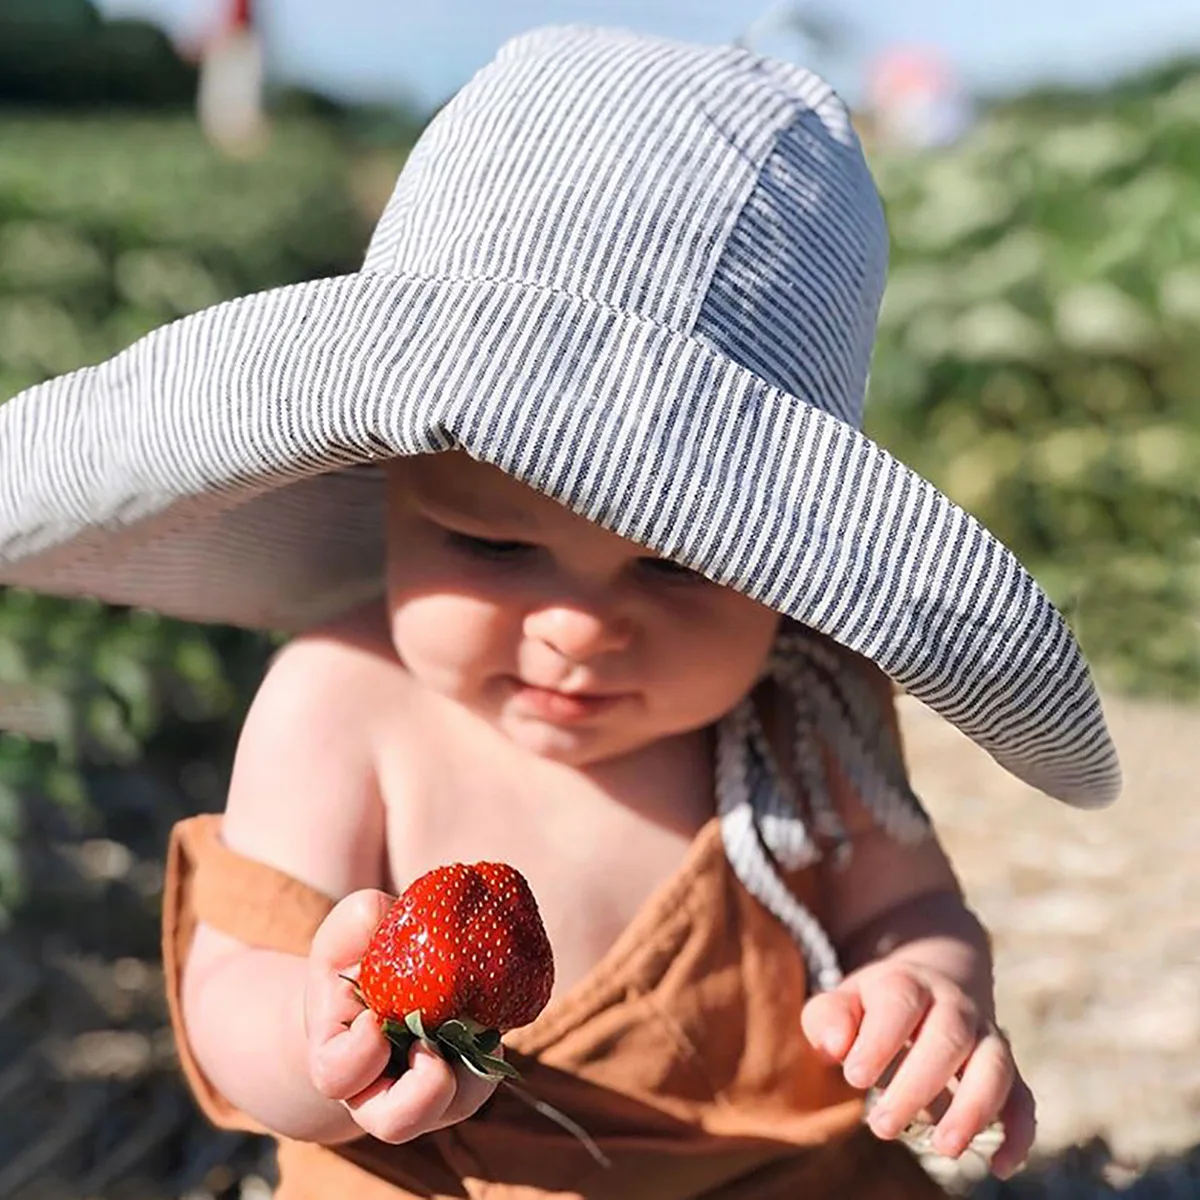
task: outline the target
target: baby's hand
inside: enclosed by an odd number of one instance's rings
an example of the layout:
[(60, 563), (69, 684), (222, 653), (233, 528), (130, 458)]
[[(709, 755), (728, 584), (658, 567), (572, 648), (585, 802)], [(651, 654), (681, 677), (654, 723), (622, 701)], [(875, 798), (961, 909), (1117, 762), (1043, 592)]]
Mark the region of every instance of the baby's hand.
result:
[(305, 1006), (309, 1072), (316, 1090), (326, 1097), (341, 1102), (364, 1132), (387, 1143), (401, 1143), (469, 1117), (488, 1099), (496, 1085), (461, 1069), (455, 1071), (440, 1055), (417, 1042), (409, 1052), (409, 1068), (397, 1080), (384, 1075), (392, 1050), (374, 1015), (362, 1005), (346, 975), (352, 976), (375, 928), (394, 898), (380, 891), (362, 889), (340, 900), (315, 933), (308, 961)]
[(1035, 1133), (1034, 1101), (1015, 1064), (1009, 1044), (994, 1022), (986, 1018), (957, 982), (924, 966), (883, 960), (854, 972), (837, 989), (812, 997), (801, 1014), (804, 1033), (816, 1048), (844, 1066), (845, 1077), (852, 1086), (865, 1089), (877, 1085), (898, 1056), (905, 1053), (868, 1118), (872, 1130), (883, 1139), (896, 1137), (949, 1087), (954, 1095), (937, 1122), (932, 1144), (935, 1151), (955, 1158), (962, 1154), (972, 1139), (998, 1118), (1004, 1125), (1004, 1140), (991, 1162), (992, 1172), (1003, 1179), (1024, 1163)]

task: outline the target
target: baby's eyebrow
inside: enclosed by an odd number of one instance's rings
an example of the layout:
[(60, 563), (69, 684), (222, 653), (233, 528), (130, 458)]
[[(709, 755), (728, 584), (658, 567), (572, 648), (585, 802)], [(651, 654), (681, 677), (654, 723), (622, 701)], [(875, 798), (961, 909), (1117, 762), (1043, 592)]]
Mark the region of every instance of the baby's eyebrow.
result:
[(513, 526), (533, 531), (541, 527), (535, 514), (516, 508), (493, 502), (484, 502), (469, 493), (454, 493), (420, 497), (419, 505), (431, 515), (462, 518), (488, 526), (496, 525)]

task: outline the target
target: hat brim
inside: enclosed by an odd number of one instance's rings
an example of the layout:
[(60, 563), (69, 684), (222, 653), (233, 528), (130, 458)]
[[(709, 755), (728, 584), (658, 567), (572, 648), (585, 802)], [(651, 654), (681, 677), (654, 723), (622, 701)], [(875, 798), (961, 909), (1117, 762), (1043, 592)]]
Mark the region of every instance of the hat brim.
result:
[(289, 631), (382, 591), (382, 461), (457, 447), (502, 469), (596, 523), (724, 583), (864, 655), (1034, 787), (1078, 807), (1102, 807), (1119, 792), (1119, 770), (1089, 671), (1065, 622), (1015, 557), (962, 509), (856, 429), (769, 384), (699, 339), (568, 294), (506, 281), (429, 279), (360, 273), (267, 291), (218, 305), (159, 329), (105, 363), (41, 384), (0, 406), (0, 583), (151, 608), (186, 619)]

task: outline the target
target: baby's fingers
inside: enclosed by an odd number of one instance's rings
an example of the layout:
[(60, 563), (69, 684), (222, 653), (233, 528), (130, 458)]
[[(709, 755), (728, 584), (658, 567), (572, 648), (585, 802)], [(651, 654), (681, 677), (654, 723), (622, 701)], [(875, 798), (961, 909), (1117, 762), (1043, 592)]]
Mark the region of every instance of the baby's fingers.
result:
[(811, 1045), (830, 1059), (839, 1062), (843, 1060), (854, 1041), (862, 1015), (862, 1006), (858, 994), (848, 989), (838, 989), (833, 991), (818, 993), (810, 998), (801, 1010), (801, 1029)]
[(309, 954), (310, 967), (320, 972), (339, 973), (357, 965), (371, 938), (378, 923), (387, 912), (394, 899), (385, 892), (374, 889), (361, 889), (342, 898), (324, 919), (314, 935)]
[(397, 1080), (380, 1079), (346, 1101), (346, 1106), (364, 1131), (381, 1141), (393, 1144), (402, 1143), (470, 1116), (491, 1094), (496, 1085), (462, 1071), (454, 1071), (440, 1055), (417, 1043), (410, 1053), (408, 1070)]
[(896, 1136), (931, 1103), (955, 1076), (971, 1054), (979, 1035), (976, 1019), (965, 1007), (943, 1000), (930, 1008), (906, 1055), (872, 1111), (869, 1119), (871, 1127), (878, 1136), (888, 1138)]
[(978, 1043), (966, 1064), (952, 1102), (938, 1124), (933, 1140), (934, 1150), (956, 1158), (973, 1139), (996, 1119), (1013, 1089), (1016, 1078), (1016, 1068), (1007, 1044), (1001, 1033), (993, 1027)]
[(336, 1036), (364, 1009), (356, 996), (354, 986), (342, 977), (353, 974), (378, 922), (387, 910), (392, 898), (380, 891), (365, 889), (350, 894), (338, 902), (316, 931), (309, 953), (306, 980), (306, 1029), (311, 1042), (322, 1043)]
[(391, 1052), (390, 1044), (382, 1032), (374, 1015), (362, 1008), (348, 1027), (341, 1027), (323, 1042), (309, 1040), (309, 1071), (314, 1087), (327, 1099), (346, 1100), (358, 1094), (379, 1078), (389, 1063)]
[(439, 1126), (455, 1097), (456, 1081), (452, 1069), (439, 1055), (416, 1043), (410, 1052), (409, 1067), (398, 1079), (378, 1078), (360, 1092), (346, 1099), (345, 1104), (359, 1126), (370, 1135), (382, 1141), (394, 1144), (405, 1142)]
[(381, 1073), (389, 1060), (389, 1045), (371, 1014), (365, 1010), (349, 980), (377, 924), (392, 900), (383, 891), (361, 890), (346, 897), (337, 904), (317, 930), (309, 953), (305, 993), (305, 1026), (308, 1039), (310, 1073), (317, 1089), (331, 1098), (343, 1099), (361, 1090)]
[(861, 982), (863, 1015), (854, 1044), (845, 1060), (844, 1076), (853, 1087), (866, 1088), (873, 1086), (905, 1046), (932, 1004), (928, 989), (920, 980), (909, 974), (887, 974), (881, 973)]
[(1036, 1103), (1031, 1091), (1019, 1074), (999, 1114), (1004, 1130), (1004, 1140), (991, 1160), (991, 1170), (998, 1178), (1007, 1179), (1019, 1169), (1028, 1157), (1036, 1136)]

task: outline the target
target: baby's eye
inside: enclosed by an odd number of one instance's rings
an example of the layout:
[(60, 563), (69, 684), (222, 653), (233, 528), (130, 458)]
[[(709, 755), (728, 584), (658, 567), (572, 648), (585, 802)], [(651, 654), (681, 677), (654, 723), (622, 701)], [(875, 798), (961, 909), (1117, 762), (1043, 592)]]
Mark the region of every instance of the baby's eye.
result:
[(671, 560), (658, 557), (647, 557), (639, 560), (639, 567), (646, 573), (654, 577), (675, 582), (705, 582), (705, 577), (693, 570)]
[(518, 541), (486, 538), (455, 531), (446, 530), (447, 540), (452, 547), (471, 555), (495, 560), (502, 559), (506, 560), (519, 557), (535, 549), (532, 544)]

